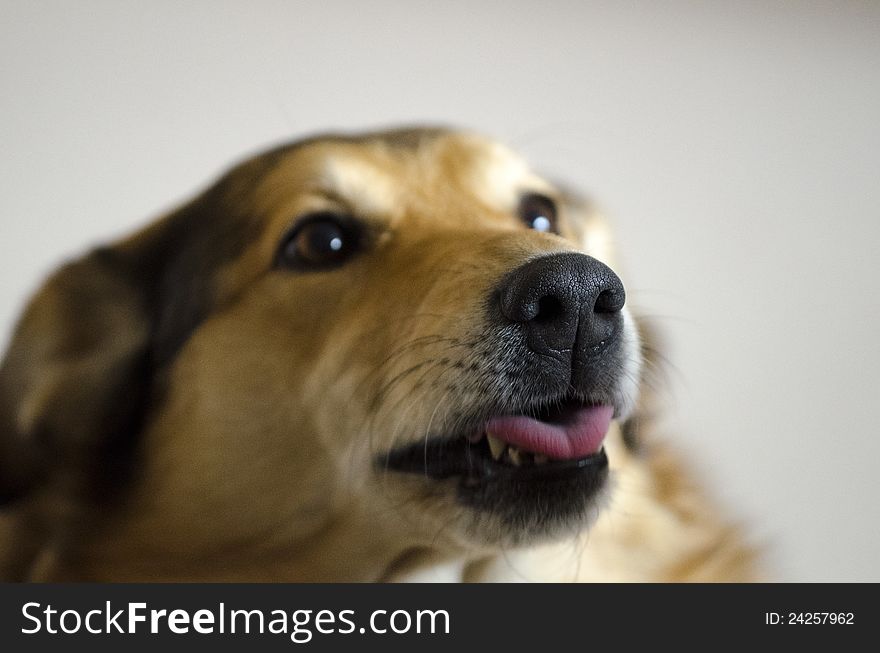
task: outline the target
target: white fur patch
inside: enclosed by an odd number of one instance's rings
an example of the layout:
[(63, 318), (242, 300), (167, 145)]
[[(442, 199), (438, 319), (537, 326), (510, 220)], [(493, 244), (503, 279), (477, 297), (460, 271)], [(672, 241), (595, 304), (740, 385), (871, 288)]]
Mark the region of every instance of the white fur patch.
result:
[(638, 397), (641, 371), (643, 363), (640, 338), (636, 328), (635, 321), (628, 308), (624, 307), (622, 311), (623, 319), (623, 342), (626, 350), (618, 388), (620, 409), (617, 419), (623, 420), (627, 418), (635, 407)]

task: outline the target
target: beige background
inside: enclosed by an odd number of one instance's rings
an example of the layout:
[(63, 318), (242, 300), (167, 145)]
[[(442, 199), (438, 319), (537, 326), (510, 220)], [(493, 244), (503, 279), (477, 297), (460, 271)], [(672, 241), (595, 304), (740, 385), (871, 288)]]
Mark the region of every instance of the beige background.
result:
[(632, 303), (656, 318), (670, 340), (669, 432), (709, 484), (770, 548), (769, 563), (779, 580), (879, 580), (880, 337), (880, 153), (880, 3), (874, 2), (330, 2), (3, 2), (0, 6), (0, 221), (0, 338), (4, 340), (23, 299), (54, 264), (87, 246), (127, 231), (194, 191), (230, 162), (255, 148), (317, 130), (434, 121), (487, 131), (525, 152), (540, 169), (592, 192), (614, 219)]

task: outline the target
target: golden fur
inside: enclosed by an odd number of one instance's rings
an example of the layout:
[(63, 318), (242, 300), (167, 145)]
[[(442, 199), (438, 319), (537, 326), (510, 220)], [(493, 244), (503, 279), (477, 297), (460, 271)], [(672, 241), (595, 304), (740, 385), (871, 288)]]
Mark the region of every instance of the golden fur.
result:
[[(507, 537), (493, 520), (454, 503), (443, 484), (395, 474), (374, 463), (376, 454), (425, 435), (456, 406), (480, 400), (466, 378), (474, 373), (474, 354), (456, 347), (484, 329), (480, 310), (489, 291), (507, 271), (536, 255), (581, 250), (613, 266), (606, 226), (590, 208), (537, 176), (510, 150), (478, 136), (442, 130), (401, 130), (354, 137), (324, 136), (265, 153), (241, 164), (192, 202), (133, 236), (63, 267), (38, 292), (19, 322), (0, 374), (0, 484), (7, 503), (0, 513), (0, 576), (13, 580), (196, 581), (572, 580), (609, 581), (750, 580), (755, 575), (753, 557), (740, 535), (681, 471), (677, 457), (648, 433), (650, 392), (643, 387), (639, 404), (613, 423), (605, 442), (611, 467), (610, 487), (587, 520), (535, 541)], [(272, 268), (278, 245), (297, 217), (317, 211), (343, 211), (365, 221), (373, 234), (369, 253), (327, 272), (298, 274)], [(560, 235), (529, 231), (511, 214), (523, 189), (546, 194), (561, 203)], [(626, 311), (627, 373), (633, 385), (620, 393), (632, 399), (651, 351)]]

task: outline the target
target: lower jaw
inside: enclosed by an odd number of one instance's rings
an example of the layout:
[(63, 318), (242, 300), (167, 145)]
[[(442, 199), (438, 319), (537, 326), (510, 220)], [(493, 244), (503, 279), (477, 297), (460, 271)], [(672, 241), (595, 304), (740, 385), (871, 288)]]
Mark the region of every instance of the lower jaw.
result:
[(539, 541), (578, 531), (596, 515), (608, 476), (608, 459), (603, 448), (589, 456), (575, 460), (549, 460), (536, 464), (534, 460), (519, 465), (511, 464), (507, 457), (491, 454), (484, 439), (476, 443), (463, 438), (450, 439), (436, 439), (394, 451), (377, 459), (377, 465), (402, 476), (407, 476), (420, 483), (436, 484), (454, 492), (456, 503), (468, 509), (472, 523), (468, 530), (473, 530), (477, 540), (514, 544)]
[(603, 505), (609, 472), (608, 458), (603, 450), (585, 459), (552, 463), (548, 466), (517, 468), (489, 465), (471, 474), (447, 474), (441, 479), (412, 474), (404, 474), (419, 484), (436, 484), (445, 496), (450, 491), (457, 506), (456, 528), (448, 521), (448, 527), (465, 535), (474, 545), (495, 547), (524, 546), (570, 537), (588, 527), (595, 519)]
[(531, 538), (550, 535), (561, 529), (572, 531), (590, 518), (600, 503), (598, 499), (607, 483), (608, 473), (608, 458), (602, 450), (596, 454), (565, 467), (545, 470), (539, 467), (503, 471), (477, 479), (466, 477), (461, 478), (456, 489), (456, 498), (459, 503), (479, 513), (490, 515), (499, 521), (503, 529)]

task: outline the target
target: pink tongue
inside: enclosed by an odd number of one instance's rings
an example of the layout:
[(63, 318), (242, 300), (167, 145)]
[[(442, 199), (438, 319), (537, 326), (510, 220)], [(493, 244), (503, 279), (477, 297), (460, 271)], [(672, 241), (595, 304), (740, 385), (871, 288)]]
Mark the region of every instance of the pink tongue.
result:
[(613, 408), (609, 406), (594, 406), (577, 410), (571, 420), (565, 424), (550, 424), (527, 416), (505, 416), (491, 419), (486, 426), (487, 433), (507, 443), (525, 451), (545, 455), (549, 458), (559, 460), (579, 459), (597, 453), (608, 430), (613, 414)]

